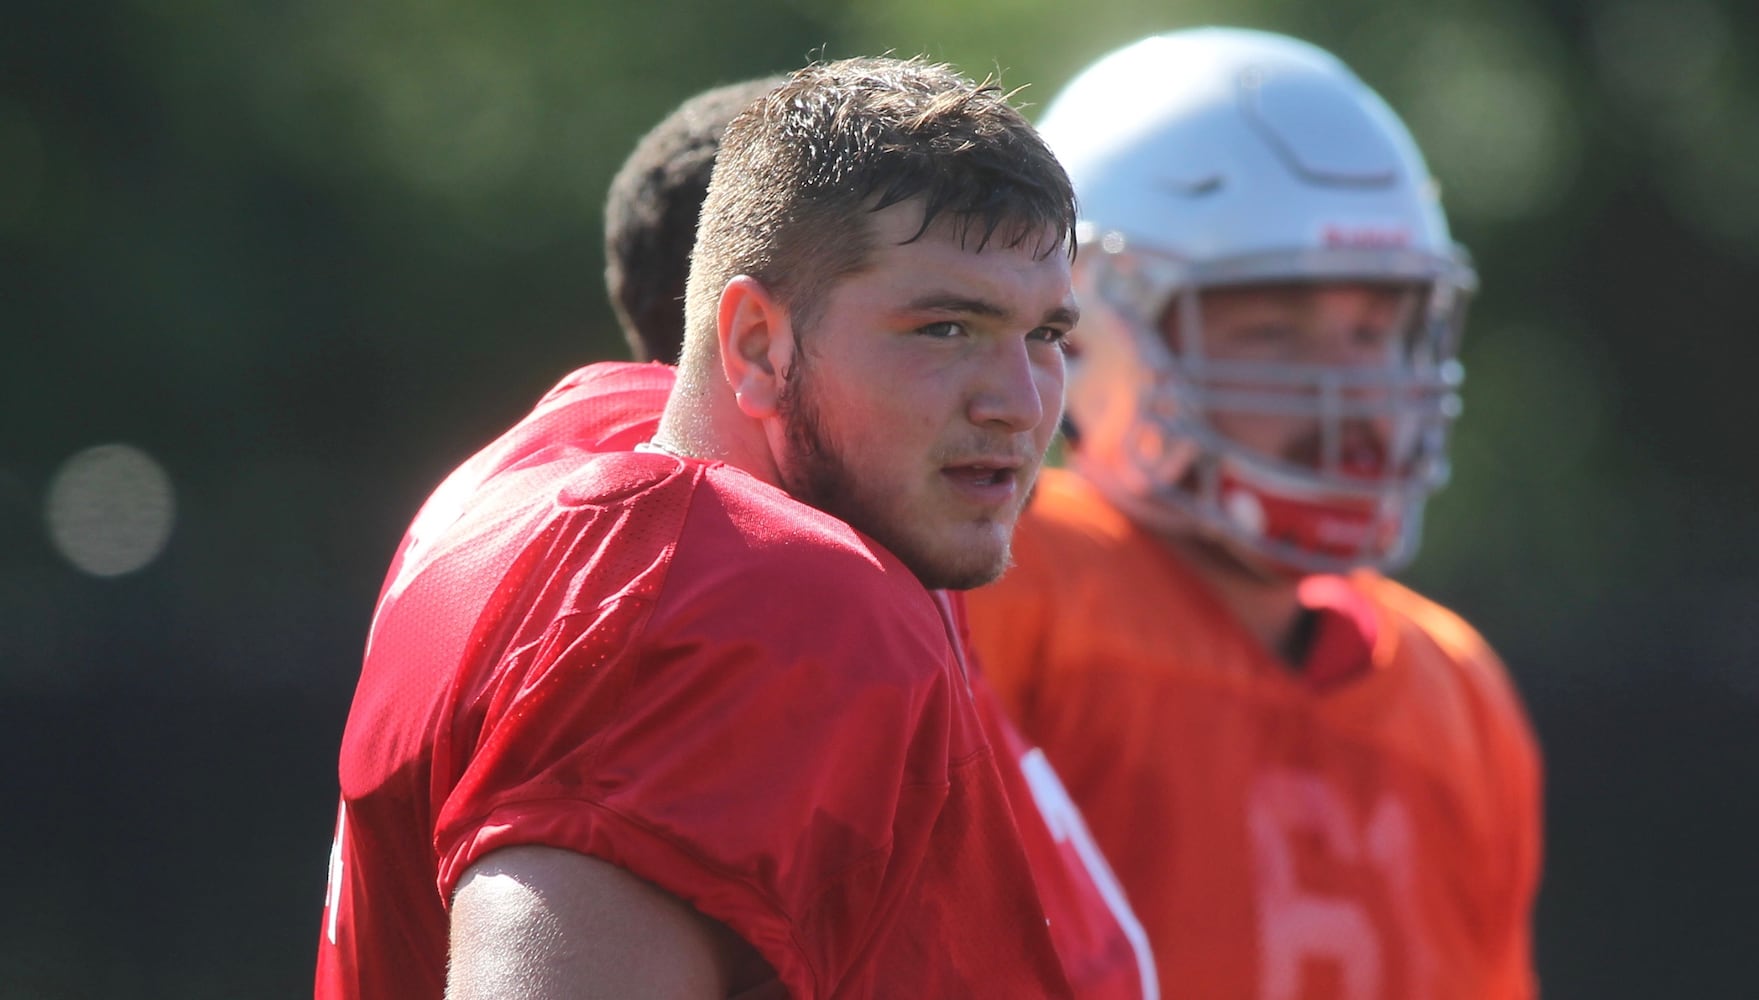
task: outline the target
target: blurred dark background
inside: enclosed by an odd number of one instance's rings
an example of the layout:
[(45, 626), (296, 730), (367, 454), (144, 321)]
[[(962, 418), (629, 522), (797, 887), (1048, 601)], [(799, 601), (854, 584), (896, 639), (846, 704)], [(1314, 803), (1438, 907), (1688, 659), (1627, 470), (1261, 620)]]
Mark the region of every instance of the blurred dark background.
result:
[(307, 996), (334, 811), (335, 754), (379, 577), (408, 518), (434, 482), (574, 365), (622, 353), (601, 285), (600, 206), (610, 175), (639, 134), (680, 100), (710, 85), (798, 66), (816, 53), (928, 52), (978, 74), (997, 69), (1038, 108), (1080, 65), (1147, 32), (1214, 22), (1281, 29), (1333, 49), (1387, 96), (1418, 134), (1484, 282), (1467, 338), (1467, 416), (1457, 436), (1455, 484), (1432, 505), (1426, 551), (1408, 577), (1474, 621), (1507, 656), (1549, 756), (1547, 869), (1538, 922), (1540, 971), (1549, 997), (1759, 996), (1759, 837), (1759, 396), (1752, 384), (1759, 263), (1759, 8), (1732, 0), (1462, 0), (1444, 8), (1357, 0), (1213, 3), (1011, 0), (507, 2), (311, 0), (301, 3), (19, 1), (8, 5), (0, 50), (0, 853), (10, 864), (0, 911), (0, 997)]

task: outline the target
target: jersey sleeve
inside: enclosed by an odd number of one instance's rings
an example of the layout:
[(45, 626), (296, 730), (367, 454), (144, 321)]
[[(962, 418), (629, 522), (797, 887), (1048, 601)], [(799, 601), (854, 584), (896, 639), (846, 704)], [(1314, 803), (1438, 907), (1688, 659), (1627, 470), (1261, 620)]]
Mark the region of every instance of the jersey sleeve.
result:
[(1477, 666), (1486, 673), (1494, 691), (1486, 726), (1491, 730), (1486, 741), (1496, 755), (1495, 766), (1504, 779), (1507, 850), (1506, 885), (1502, 918), (1505, 931), (1497, 967), (1500, 986), (1492, 995), (1518, 1000), (1530, 1000), (1539, 994), (1532, 946), (1534, 910), (1541, 872), (1543, 848), (1543, 775), (1540, 751), (1524, 709), (1500, 659), (1481, 641)]
[[(501, 847), (538, 843), (603, 858), (665, 889), (728, 926), (765, 956), (793, 997), (823, 997), (884, 923), (888, 867), (919, 854), (948, 793), (949, 695), (943, 674), (948, 643), (925, 593), (914, 606), (896, 588), (874, 587), (872, 566), (836, 566), (760, 551), (733, 551), (687, 536), (664, 574), (637, 571), (623, 592), (557, 619), (538, 641), (516, 651), (478, 703), (482, 718), (461, 779), (443, 804), (436, 834), (441, 892), (449, 898), (459, 876), (472, 862)], [(600, 579), (623, 575), (602, 560), (593, 567)]]
[(1493, 872), (1495, 908), (1488, 914), (1485, 996), (1508, 1000), (1530, 1000), (1539, 994), (1532, 947), (1534, 910), (1541, 876), (1543, 848), (1543, 771), (1541, 750), (1518, 692), (1503, 661), (1477, 631), (1455, 614), (1383, 580), (1377, 584), (1380, 593), (1413, 619), (1458, 667), (1472, 714), (1478, 757), (1485, 772), (1498, 839), (1490, 853), (1500, 866)]

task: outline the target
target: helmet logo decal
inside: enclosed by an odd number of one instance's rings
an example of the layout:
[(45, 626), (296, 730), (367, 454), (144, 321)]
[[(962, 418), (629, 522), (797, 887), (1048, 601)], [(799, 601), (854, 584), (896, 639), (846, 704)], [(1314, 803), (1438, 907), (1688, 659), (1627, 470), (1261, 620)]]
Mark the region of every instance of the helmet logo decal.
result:
[(1333, 222), (1325, 222), (1319, 227), (1318, 244), (1328, 248), (1358, 248), (1369, 249), (1404, 248), (1410, 246), (1413, 241), (1409, 227), (1398, 224), (1353, 224)]
[(1188, 179), (1162, 178), (1155, 182), (1156, 186), (1167, 193), (1179, 196), (1195, 198), (1212, 194), (1221, 190), (1225, 182), (1223, 175), (1215, 173)]

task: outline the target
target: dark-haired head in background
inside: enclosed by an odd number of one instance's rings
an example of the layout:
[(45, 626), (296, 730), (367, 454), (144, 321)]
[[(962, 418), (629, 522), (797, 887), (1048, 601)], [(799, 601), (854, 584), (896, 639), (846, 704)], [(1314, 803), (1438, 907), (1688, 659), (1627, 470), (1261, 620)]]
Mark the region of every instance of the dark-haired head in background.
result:
[(728, 122), (744, 107), (785, 80), (779, 75), (722, 85), (687, 99), (642, 137), (611, 181), (605, 205), (605, 280), (611, 302), (634, 360), (676, 364), (684, 334), (684, 299), (690, 253), (721, 139)]

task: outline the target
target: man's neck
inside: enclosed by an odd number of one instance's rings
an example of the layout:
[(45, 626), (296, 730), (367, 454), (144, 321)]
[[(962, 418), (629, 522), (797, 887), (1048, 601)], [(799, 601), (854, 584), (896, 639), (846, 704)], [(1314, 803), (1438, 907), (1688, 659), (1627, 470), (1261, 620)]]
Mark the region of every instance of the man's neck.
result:
[(1290, 667), (1299, 666), (1305, 656), (1310, 630), (1305, 627), (1309, 616), (1299, 600), (1300, 578), (1249, 564), (1218, 543), (1194, 534), (1173, 536), (1169, 540), (1175, 552), (1260, 644)]
[(661, 449), (679, 455), (721, 462), (741, 469), (773, 485), (780, 486), (780, 477), (767, 444), (763, 425), (742, 413), (730, 390), (724, 384), (712, 383), (703, 387), (688, 386), (682, 379), (674, 388), (661, 417), (654, 444)]

